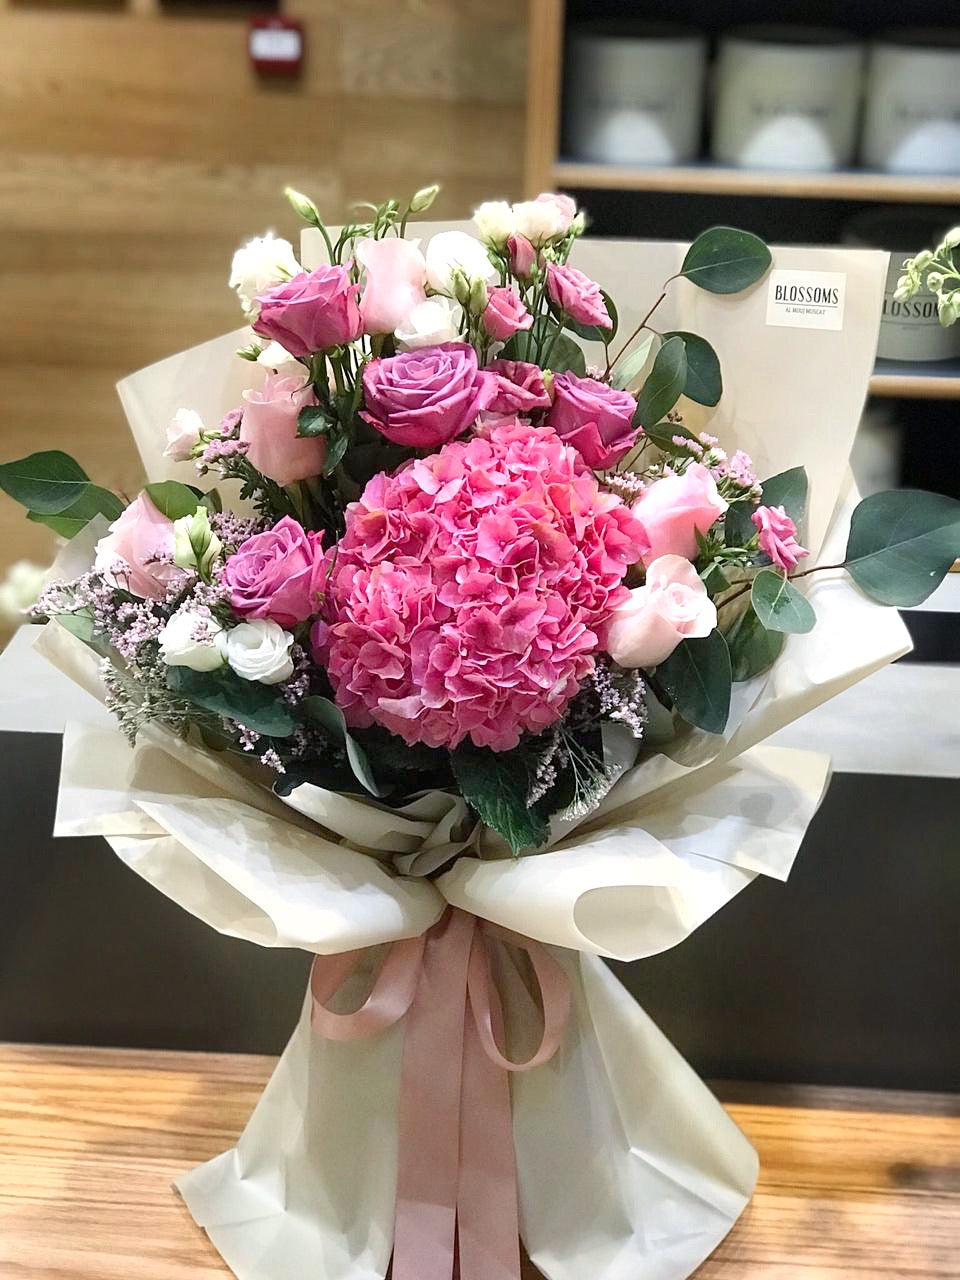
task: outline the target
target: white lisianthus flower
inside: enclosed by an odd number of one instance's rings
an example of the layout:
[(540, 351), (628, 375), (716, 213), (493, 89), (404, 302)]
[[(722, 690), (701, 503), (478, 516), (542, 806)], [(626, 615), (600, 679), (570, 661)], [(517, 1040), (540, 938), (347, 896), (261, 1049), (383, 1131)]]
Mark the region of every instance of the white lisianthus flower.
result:
[(458, 303), (447, 297), (435, 296), (414, 306), (404, 321), (395, 331), (395, 339), (404, 350), (412, 350), (459, 340), (463, 318), (463, 309)]
[(190, 459), (193, 449), (198, 444), (205, 429), (202, 419), (196, 411), (185, 408), (179, 408), (166, 429), (167, 444), (163, 455), (175, 461), (186, 461)]
[(479, 205), (474, 211), (473, 220), (481, 240), (488, 244), (500, 248), (504, 246), (507, 240), (516, 231), (516, 221), (512, 207), (505, 201), (488, 201)]
[(0, 582), (0, 619), (15, 624), (23, 622), (25, 613), (36, 601), (43, 587), (46, 569), (27, 560), (19, 560), (12, 564), (4, 577)]
[(570, 220), (556, 203), (548, 200), (533, 200), (516, 203), (512, 209), (517, 233), (523, 236), (537, 247), (566, 233), (571, 224)]
[(224, 644), (226, 659), (230, 666), (241, 678), (270, 685), (279, 683), (290, 678), (294, 671), (294, 665), (289, 653), (295, 638), (273, 621), (266, 619), (253, 619), (235, 627), (226, 633)]
[(439, 232), (431, 238), (426, 250), (426, 280), (431, 289), (443, 295), (455, 296), (455, 273), (459, 272), (467, 281), (479, 280), (487, 282), (496, 278), (496, 269), (490, 260), (486, 247), (480, 240), (461, 231)]
[(222, 647), (223, 629), (213, 618), (185, 607), (173, 615), (167, 622), (158, 637), (161, 656), (164, 663), (173, 666), (184, 666), (199, 672), (209, 672), (222, 667), (225, 661)]
[(301, 361), (294, 357), (278, 341), (271, 341), (261, 351), (257, 358), (258, 364), (272, 371), (280, 378), (299, 377), (305, 385), (309, 376), (307, 370)]
[(274, 236), (270, 231), (265, 236), (253, 238), (234, 253), (228, 287), (236, 290), (245, 314), (254, 320), (260, 311), (255, 298), (267, 289), (301, 273), (302, 268), (295, 255), (292, 245), (285, 239)]

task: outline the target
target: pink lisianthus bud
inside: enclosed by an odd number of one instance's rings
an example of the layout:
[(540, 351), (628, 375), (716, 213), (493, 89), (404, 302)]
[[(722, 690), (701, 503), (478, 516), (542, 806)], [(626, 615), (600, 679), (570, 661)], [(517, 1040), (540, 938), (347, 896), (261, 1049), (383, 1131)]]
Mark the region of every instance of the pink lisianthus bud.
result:
[(291, 517), (283, 517), (274, 527), (248, 539), (226, 560), (222, 579), (230, 590), (230, 605), (242, 618), (270, 619), (288, 629), (316, 614), (324, 580), (324, 569), (321, 534), (307, 532)]
[(796, 567), (799, 561), (810, 553), (799, 544), (796, 538), (797, 530), (795, 523), (786, 513), (783, 506), (771, 507), (761, 505), (752, 513), (751, 520), (759, 532), (759, 547), (778, 568), (788, 571)]
[(553, 382), (554, 400), (545, 422), (555, 430), (565, 444), (574, 446), (591, 469), (602, 470), (611, 467), (632, 448), (638, 436), (633, 421), (636, 410), (636, 401), (630, 394), (590, 378), (582, 378), (567, 372), (555, 375)]
[(531, 242), (525, 236), (517, 234), (511, 234), (506, 241), (511, 271), (519, 279), (526, 280), (530, 277), (537, 255), (536, 250)]
[(494, 393), (494, 380), (479, 371), (475, 349), (465, 343), (446, 343), (367, 362), (363, 372), (364, 410), (360, 415), (392, 442), (414, 448), (433, 448), (454, 439), (474, 423)]
[(413, 309), (426, 300), (424, 286), (426, 265), (424, 257), (416, 242), (394, 237), (379, 240), (365, 239), (356, 244), (356, 257), (365, 269), (365, 283), (359, 305), (364, 331), (369, 334), (391, 334), (406, 321)]
[(631, 509), (643, 528), (648, 546), (642, 558), (647, 566), (663, 555), (681, 556), (691, 561), (696, 559), (698, 550), (697, 533), (704, 535), (727, 510), (728, 504), (719, 494), (714, 477), (702, 463), (692, 463), (683, 473), (663, 477), (650, 485)]
[(606, 648), (615, 663), (624, 668), (651, 668), (666, 660), (683, 639), (706, 637), (717, 625), (717, 609), (690, 560), (676, 555), (665, 555), (654, 560), (647, 569), (645, 585), (631, 591), (630, 598), (618, 606), (612, 614), (606, 630)]
[(578, 323), (612, 329), (612, 322), (598, 285), (582, 272), (572, 266), (550, 263), (547, 267), (549, 297), (558, 309)]
[(163, 600), (174, 585), (187, 582), (188, 576), (184, 570), (173, 564), (175, 541), (173, 521), (159, 511), (144, 492), (110, 525), (110, 532), (98, 541), (95, 552), (95, 567), (111, 583), (141, 598)]
[(299, 378), (268, 376), (260, 390), (249, 390), (243, 393), (244, 406), (239, 435), (240, 441), (248, 446), (246, 456), (254, 468), (280, 485), (285, 485), (320, 474), (326, 455), (326, 441), (320, 437), (301, 438), (296, 434), (300, 409), (317, 403), (313, 390)]
[(484, 327), (489, 335), (496, 340), (505, 341), (519, 331), (529, 329), (533, 323), (533, 317), (517, 293), (512, 289), (504, 287), (493, 287), (488, 292), (488, 301), (482, 317)]
[(257, 296), (260, 313), (252, 327), (257, 334), (279, 343), (291, 355), (299, 359), (355, 340), (363, 329), (357, 298), (359, 286), (352, 283), (347, 267), (323, 265), (310, 273), (303, 273)]

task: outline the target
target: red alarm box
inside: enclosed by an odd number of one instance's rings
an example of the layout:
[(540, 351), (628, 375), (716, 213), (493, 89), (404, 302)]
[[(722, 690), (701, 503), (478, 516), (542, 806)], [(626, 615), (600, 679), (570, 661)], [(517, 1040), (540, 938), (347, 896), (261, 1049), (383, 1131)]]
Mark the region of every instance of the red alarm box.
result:
[(274, 15), (251, 18), (248, 30), (248, 47), (251, 63), (258, 74), (270, 76), (296, 76), (302, 68), (304, 52), (304, 38), (302, 24), (296, 20)]

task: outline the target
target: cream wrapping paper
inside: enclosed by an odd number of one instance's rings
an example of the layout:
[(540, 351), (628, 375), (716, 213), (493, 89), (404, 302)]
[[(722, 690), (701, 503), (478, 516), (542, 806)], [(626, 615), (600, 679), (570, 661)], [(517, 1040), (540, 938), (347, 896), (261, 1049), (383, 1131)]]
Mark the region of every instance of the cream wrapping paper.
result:
[[(154, 729), (132, 751), (116, 729), (73, 723), (66, 730), (56, 834), (102, 834), (131, 869), (220, 932), (270, 946), (295, 946), (321, 955), (417, 936), (453, 905), (551, 945), (571, 978), (575, 1008), (563, 1049), (548, 1065), (511, 1080), (523, 1241), (548, 1280), (681, 1280), (727, 1233), (752, 1192), (757, 1159), (726, 1114), (597, 957), (638, 959), (677, 944), (761, 873), (785, 879), (829, 778), (825, 757), (760, 745), (776, 729), (900, 655), (909, 647), (898, 615), (867, 602), (841, 575), (825, 575), (807, 587), (820, 624), (809, 636), (791, 636), (773, 673), (737, 688), (732, 722), (722, 737), (692, 734), (662, 754), (647, 751), (584, 822), (554, 829), (551, 851), (513, 861), (491, 832), (474, 828), (462, 800), (432, 792), (395, 811), (368, 798), (303, 787), (281, 802), (255, 774)], [(184, 1198), (240, 1280), (296, 1280), (313, 1273), (335, 1280), (383, 1280), (392, 1245), (402, 1024), (372, 1040), (334, 1044), (311, 1032), (308, 1006), (237, 1148), (179, 1180)], [(657, 318), (658, 326), (699, 331), (718, 348), (726, 392), (710, 426), (728, 448), (749, 451), (763, 476), (803, 463), (812, 477), (808, 544), (829, 562), (841, 557), (853, 502), (846, 462), (873, 363), (887, 256), (861, 250), (775, 249), (775, 267), (845, 275), (845, 326), (837, 332), (767, 326), (765, 284), (736, 299), (716, 298), (677, 280)], [(162, 458), (163, 429), (175, 408), (194, 407), (210, 423), (234, 406), (257, 370), (230, 356), (246, 335), (240, 330), (125, 379), (120, 392), (149, 477), (189, 479), (189, 467)], [(625, 335), (682, 262), (684, 246), (590, 241), (578, 245), (576, 263), (616, 292)], [(97, 659), (62, 628), (47, 626), (37, 649), (89, 692), (98, 692)], [(433, 881), (398, 873), (444, 865), (453, 851), (465, 854)], [(523, 1023), (523, 986), (505, 965), (505, 979)]]

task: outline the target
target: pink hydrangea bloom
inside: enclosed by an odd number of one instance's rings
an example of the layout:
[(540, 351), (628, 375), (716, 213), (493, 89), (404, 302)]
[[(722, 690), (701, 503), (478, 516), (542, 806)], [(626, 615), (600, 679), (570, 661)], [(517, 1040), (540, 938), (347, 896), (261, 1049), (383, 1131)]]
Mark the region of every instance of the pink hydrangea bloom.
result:
[(377, 722), (409, 743), (454, 747), (469, 735), (475, 744), (503, 751), (516, 745), (523, 732), (538, 733), (559, 719), (593, 665), (600, 634), (613, 610), (630, 596), (621, 580), (640, 552), (641, 527), (616, 496), (602, 491), (575, 449), (564, 445), (553, 431), (513, 419), (484, 425), (470, 440), (452, 442), (431, 457), (411, 462), (395, 476), (377, 475), (347, 511), (345, 536), (330, 553), (326, 622), (314, 628), (313, 642), (349, 724), (361, 728)]
[(761, 505), (754, 512), (751, 517), (753, 523), (759, 532), (759, 547), (779, 569), (788, 571), (796, 567), (799, 561), (810, 553), (798, 543), (796, 537), (797, 530), (794, 522), (787, 514), (783, 506), (771, 507)]

